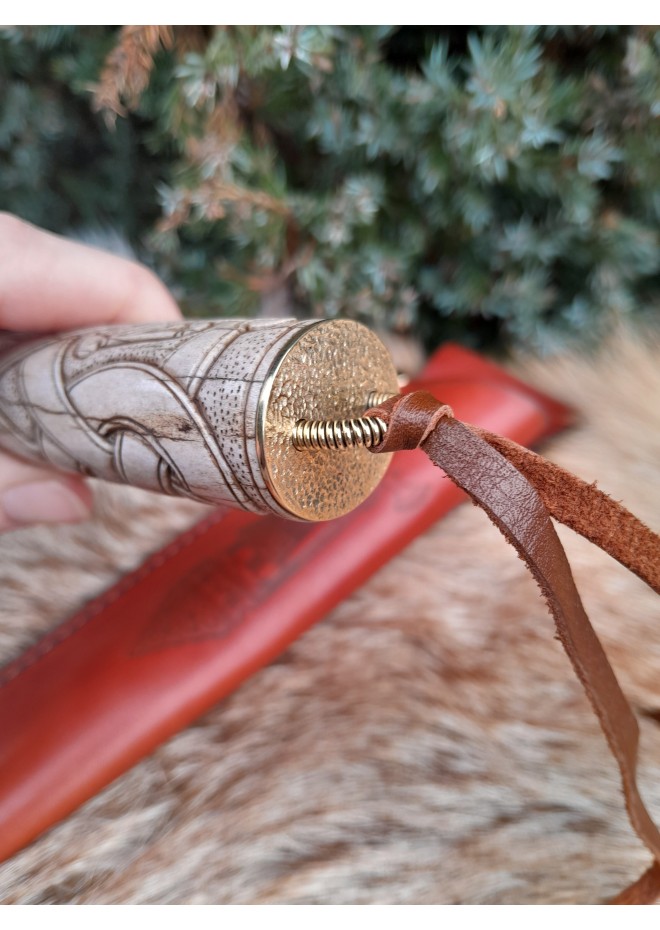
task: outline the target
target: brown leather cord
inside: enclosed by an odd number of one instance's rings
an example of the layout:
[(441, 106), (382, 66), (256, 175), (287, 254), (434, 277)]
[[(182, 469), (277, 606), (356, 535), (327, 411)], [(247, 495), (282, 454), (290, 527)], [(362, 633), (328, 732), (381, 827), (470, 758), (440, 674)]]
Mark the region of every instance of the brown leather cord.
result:
[(551, 514), (596, 543), (657, 589), (660, 581), (660, 539), (624, 508), (591, 485), (509, 441), (454, 419), (451, 409), (422, 391), (390, 399), (367, 413), (381, 417), (389, 424), (383, 442), (371, 451), (385, 452), (422, 447), (434, 464), (439, 467), (480, 506), (517, 551), (539, 585), (555, 621), (560, 640), (590, 700), (620, 770), (626, 806), (632, 826), (654, 857), (654, 865), (614, 903), (651, 903), (660, 893), (660, 834), (641, 798), (636, 781), (639, 730), (637, 720), (621, 689), (603, 649), (589, 621), (576, 588), (568, 561), (550, 518)]
[(615, 905), (631, 904), (636, 905), (644, 905), (654, 903), (660, 895), (660, 864), (656, 859), (639, 879), (625, 889), (608, 903)]
[(536, 489), (552, 517), (569, 527), (608, 553), (660, 594), (660, 538), (620, 504), (598, 489), (594, 484), (590, 484), (550, 461), (510, 440), (476, 427), (470, 426), (472, 431), (484, 439), (514, 465)]

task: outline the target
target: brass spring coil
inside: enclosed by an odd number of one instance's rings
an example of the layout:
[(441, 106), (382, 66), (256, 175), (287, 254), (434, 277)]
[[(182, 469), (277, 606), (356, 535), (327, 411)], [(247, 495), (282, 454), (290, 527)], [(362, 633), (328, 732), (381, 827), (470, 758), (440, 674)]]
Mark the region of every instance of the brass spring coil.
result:
[(292, 436), (293, 445), (298, 450), (320, 449), (343, 450), (358, 447), (370, 448), (381, 443), (387, 430), (387, 424), (380, 417), (361, 417), (343, 420), (300, 420), (293, 429)]
[(367, 409), (379, 406), (381, 404), (393, 396), (391, 392), (385, 392), (371, 391), (368, 396), (367, 403)]

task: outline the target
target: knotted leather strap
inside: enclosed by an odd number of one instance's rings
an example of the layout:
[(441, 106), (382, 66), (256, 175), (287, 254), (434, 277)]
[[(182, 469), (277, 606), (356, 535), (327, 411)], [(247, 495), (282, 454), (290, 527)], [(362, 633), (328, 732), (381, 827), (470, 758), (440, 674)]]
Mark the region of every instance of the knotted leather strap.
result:
[(616, 899), (616, 903), (650, 903), (660, 895), (660, 834), (641, 798), (636, 781), (639, 730), (637, 720), (623, 693), (580, 600), (567, 558), (551, 521), (550, 514), (600, 546), (654, 588), (660, 592), (660, 539), (624, 508), (591, 485), (515, 443), (454, 419), (451, 409), (424, 391), (393, 398), (368, 412), (385, 420), (389, 425), (383, 442), (371, 451), (387, 452), (418, 447), (481, 507), (516, 550), (539, 585), (555, 621), (560, 640), (590, 700), (621, 773), (626, 806), (632, 826), (655, 858), (650, 870)]

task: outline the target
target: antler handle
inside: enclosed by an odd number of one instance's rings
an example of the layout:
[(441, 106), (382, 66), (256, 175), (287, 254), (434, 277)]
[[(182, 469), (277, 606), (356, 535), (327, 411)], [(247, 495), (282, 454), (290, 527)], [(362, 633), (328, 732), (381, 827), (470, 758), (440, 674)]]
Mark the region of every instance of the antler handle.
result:
[(373, 456), (363, 448), (349, 449), (342, 457), (325, 450), (300, 454), (291, 439), (298, 421), (362, 416), (371, 392), (397, 392), (396, 374), (387, 350), (373, 333), (353, 321), (285, 321), (206, 320), (157, 325), (110, 326), (38, 338), (5, 334), (0, 344), (0, 446), (16, 455), (65, 470), (212, 503), (309, 520), (329, 519), (351, 510), (373, 490), (386, 470), (385, 456)]

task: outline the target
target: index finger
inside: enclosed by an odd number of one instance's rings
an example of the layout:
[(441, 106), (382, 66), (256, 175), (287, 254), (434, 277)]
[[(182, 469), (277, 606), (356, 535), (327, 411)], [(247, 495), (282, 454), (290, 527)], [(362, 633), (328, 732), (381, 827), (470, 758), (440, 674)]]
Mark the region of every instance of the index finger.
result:
[(133, 323), (178, 320), (181, 315), (176, 303), (156, 275), (144, 266), (41, 230), (9, 214), (0, 213), (0, 328), (18, 331), (50, 331), (111, 323)]

